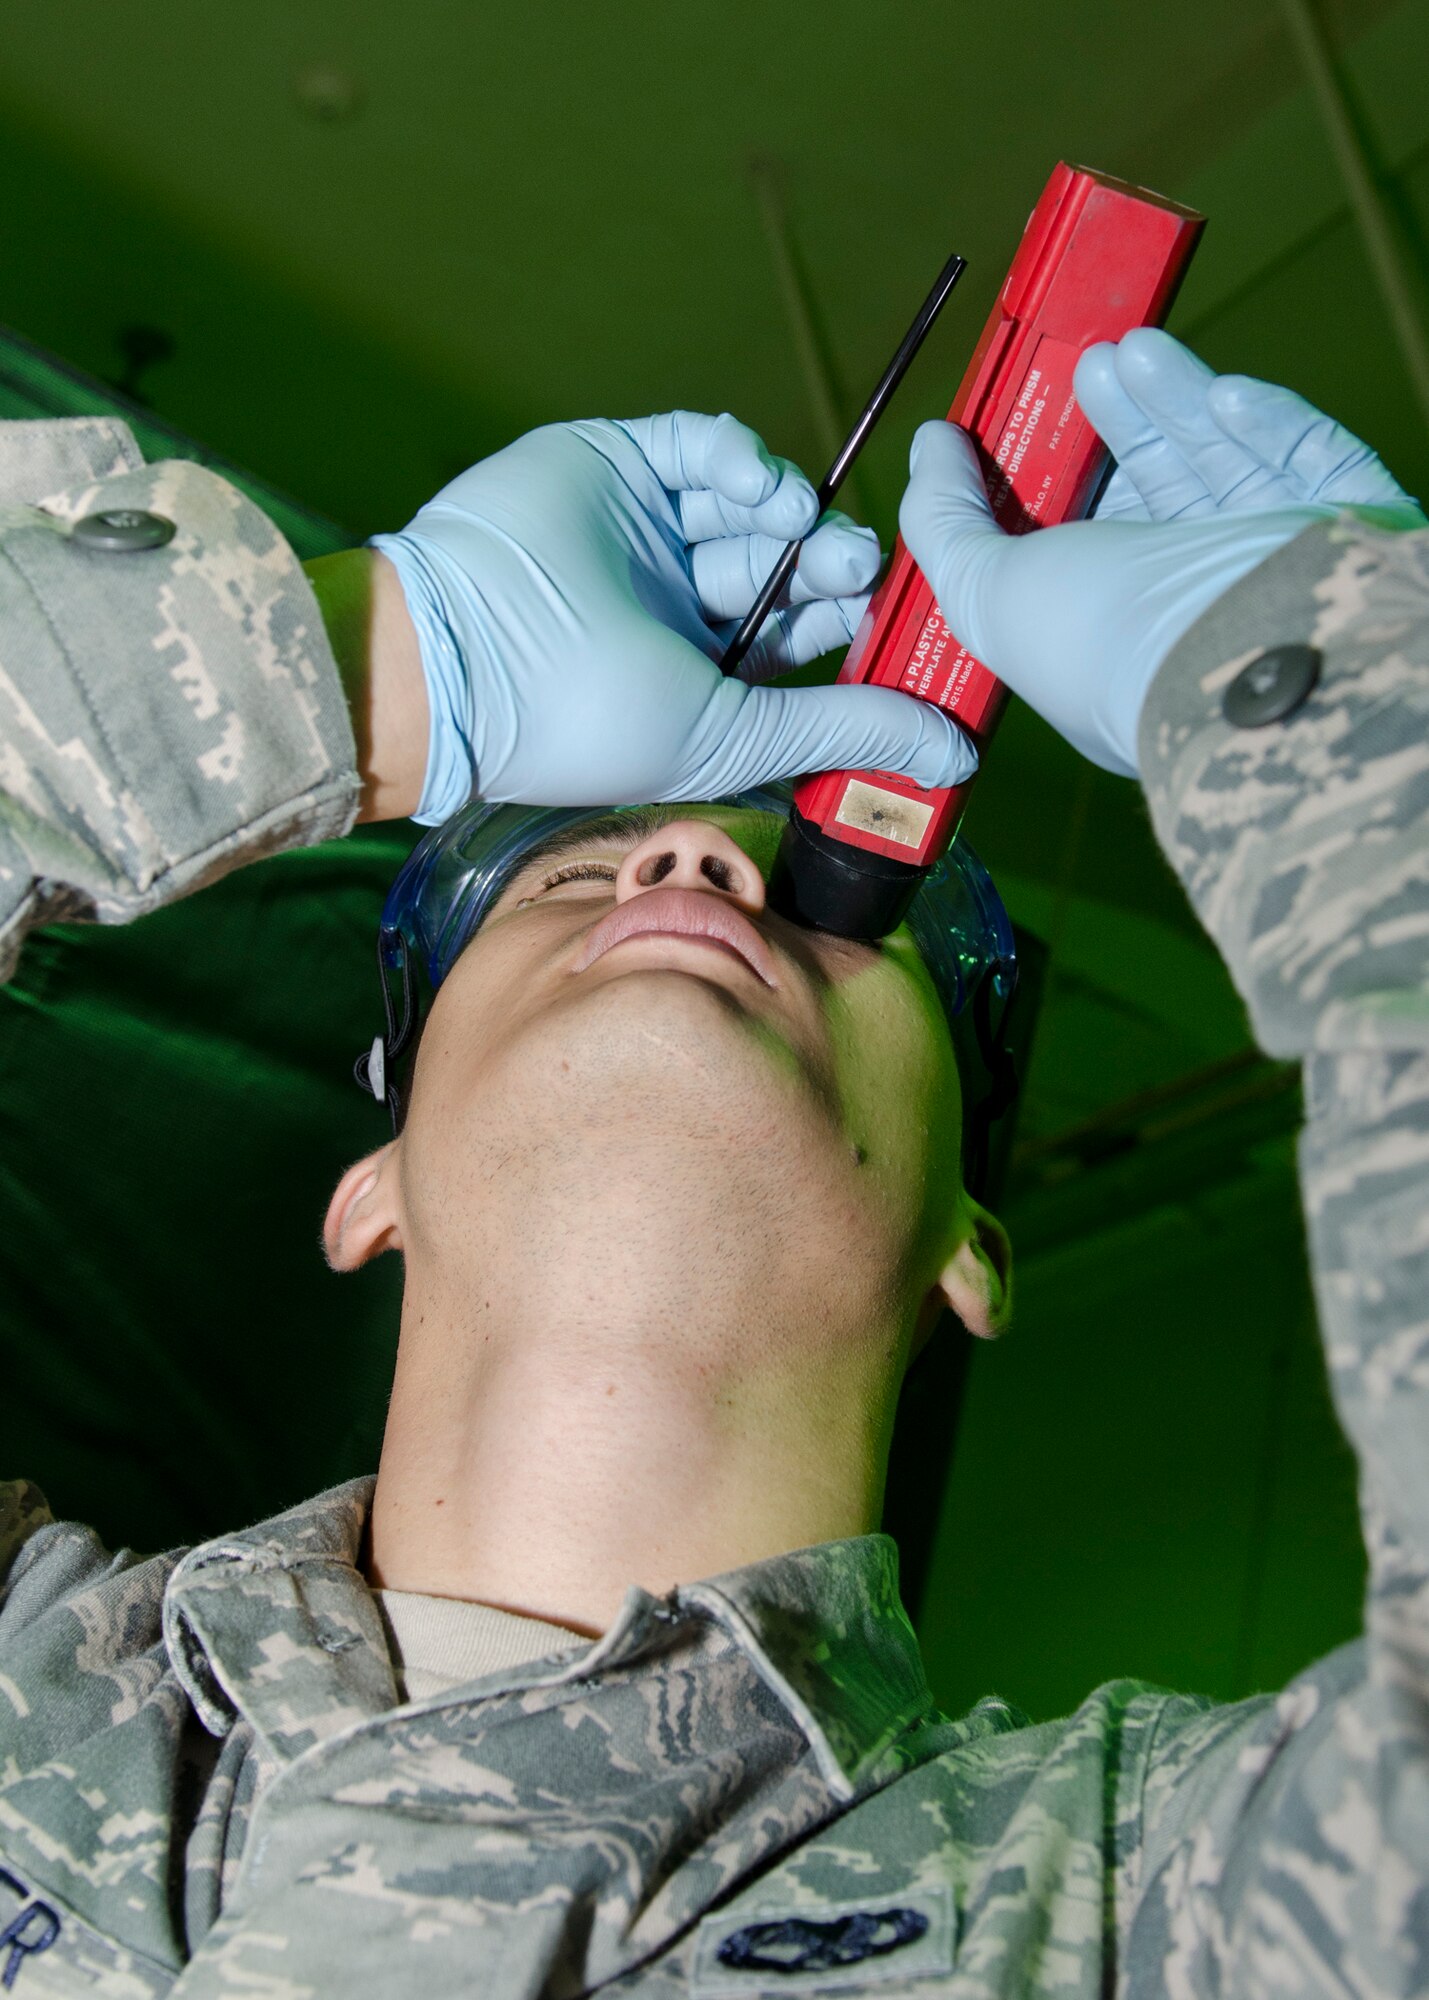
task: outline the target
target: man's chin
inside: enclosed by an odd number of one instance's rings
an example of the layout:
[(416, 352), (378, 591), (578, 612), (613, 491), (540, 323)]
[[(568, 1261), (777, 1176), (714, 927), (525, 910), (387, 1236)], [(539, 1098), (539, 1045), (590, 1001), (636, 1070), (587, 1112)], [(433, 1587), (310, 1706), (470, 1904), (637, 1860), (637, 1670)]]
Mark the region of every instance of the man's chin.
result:
[(754, 1117), (765, 1130), (787, 1125), (797, 1099), (824, 1099), (782, 1026), (749, 1008), (747, 997), (722, 978), (663, 967), (644, 967), (569, 994), (528, 1022), (507, 1046), (501, 1064), (501, 1094), (526, 1100), (535, 1116), (642, 1127), (645, 1131), (706, 1132)]

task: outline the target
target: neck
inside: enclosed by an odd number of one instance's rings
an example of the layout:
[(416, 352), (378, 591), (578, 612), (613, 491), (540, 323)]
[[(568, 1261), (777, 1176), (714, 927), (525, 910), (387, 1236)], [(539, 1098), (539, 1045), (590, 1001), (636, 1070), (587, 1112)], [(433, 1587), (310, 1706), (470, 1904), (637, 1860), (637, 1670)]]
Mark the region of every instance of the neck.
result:
[[(409, 1252), (402, 1334), (372, 1520), (370, 1574), (375, 1585), (479, 1601), (595, 1633), (608, 1625), (632, 1583), (656, 1593), (790, 1549), (870, 1531), (877, 1524), (901, 1333), (871, 1287), (813, 1271), (790, 1247), (799, 1232), (770, 1233), (767, 1213), (692, 1215), (679, 1203), (623, 1232), (611, 1222), (620, 1202), (603, 1199), (597, 1213), (561, 1216), (559, 1250), (487, 1228), (454, 1259)], [(520, 1241), (520, 1255), (502, 1255), (502, 1242)]]

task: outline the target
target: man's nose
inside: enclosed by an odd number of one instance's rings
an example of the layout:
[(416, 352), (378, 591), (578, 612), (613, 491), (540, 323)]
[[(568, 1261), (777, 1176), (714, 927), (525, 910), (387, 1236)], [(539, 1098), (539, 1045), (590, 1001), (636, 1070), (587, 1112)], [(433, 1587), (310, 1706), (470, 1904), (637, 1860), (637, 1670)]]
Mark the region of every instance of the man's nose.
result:
[(710, 822), (691, 818), (670, 821), (628, 853), (616, 876), (616, 899), (618, 903), (658, 886), (673, 886), (720, 892), (730, 898), (749, 914), (759, 915), (765, 908), (765, 884), (758, 868), (729, 835)]

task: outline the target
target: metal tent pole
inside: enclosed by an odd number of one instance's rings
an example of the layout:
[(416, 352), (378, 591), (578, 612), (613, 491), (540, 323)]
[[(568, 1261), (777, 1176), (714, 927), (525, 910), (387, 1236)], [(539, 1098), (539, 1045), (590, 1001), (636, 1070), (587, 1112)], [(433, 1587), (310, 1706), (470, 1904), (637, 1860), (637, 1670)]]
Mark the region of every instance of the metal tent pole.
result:
[(1311, 87), (1374, 276), (1424, 418), (1429, 424), (1429, 336), (1425, 330), (1423, 282), (1408, 257), (1377, 179), (1341, 74), (1313, 0), (1281, 0), (1281, 8), (1292, 40)]
[[(817, 331), (806, 284), (795, 254), (778, 162), (762, 155), (749, 161), (749, 174), (771, 253), (781, 299), (808, 398), (820, 459), (831, 463), (843, 440), (846, 424), (839, 414), (838, 401)], [(868, 520), (868, 495), (856, 472), (851, 472), (846, 484), (858, 518)]]

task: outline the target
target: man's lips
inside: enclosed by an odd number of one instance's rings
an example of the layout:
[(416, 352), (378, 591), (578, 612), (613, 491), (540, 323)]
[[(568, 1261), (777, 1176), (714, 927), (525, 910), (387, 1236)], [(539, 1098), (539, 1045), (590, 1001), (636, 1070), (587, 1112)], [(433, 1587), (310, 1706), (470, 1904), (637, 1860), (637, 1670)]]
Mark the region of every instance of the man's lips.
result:
[(767, 986), (778, 986), (768, 945), (756, 926), (724, 895), (679, 887), (656, 887), (629, 898), (601, 919), (588, 936), (572, 970), (583, 971), (615, 945), (633, 936), (660, 934), (707, 939), (734, 951)]

